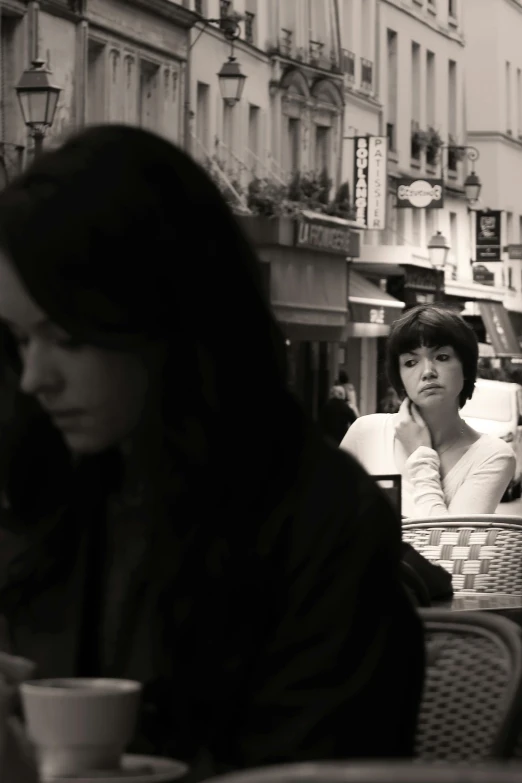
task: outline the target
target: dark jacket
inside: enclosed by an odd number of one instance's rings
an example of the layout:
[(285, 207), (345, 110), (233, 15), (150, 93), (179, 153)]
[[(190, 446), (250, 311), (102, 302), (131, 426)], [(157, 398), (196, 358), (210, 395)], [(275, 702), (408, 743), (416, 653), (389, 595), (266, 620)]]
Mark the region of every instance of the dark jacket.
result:
[[(95, 509), (88, 505), (79, 512), (26, 541), (6, 531), (2, 549), (0, 602), (13, 652), (36, 660), (40, 676), (99, 675), (135, 678), (144, 682), (142, 717), (134, 750), (178, 757), (193, 765), (195, 778), (234, 768), (301, 760), (406, 756), (411, 754), (424, 670), (422, 627), (399, 581), (400, 522), (366, 473), (346, 454), (313, 436), (308, 441), (298, 480), (270, 515), (257, 525), (254, 509), (246, 508), (234, 536), (224, 535), (228, 510), (218, 506), (208, 518), (199, 517), (197, 501), (181, 501), (175, 515), (151, 527), (151, 509), (142, 498), (110, 511), (110, 536), (103, 535)], [(55, 558), (69, 535), (78, 540), (74, 558)], [(176, 525), (185, 514), (191, 525)], [(21, 559), (13, 557), (16, 549), (27, 552)]]

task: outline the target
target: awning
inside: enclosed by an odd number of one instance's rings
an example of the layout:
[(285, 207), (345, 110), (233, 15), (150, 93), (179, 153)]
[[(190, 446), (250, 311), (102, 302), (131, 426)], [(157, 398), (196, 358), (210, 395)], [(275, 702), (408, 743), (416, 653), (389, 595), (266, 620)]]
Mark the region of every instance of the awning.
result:
[(495, 354), (499, 357), (518, 357), (522, 356), (522, 352), (507, 310), (501, 303), (485, 302), (478, 302), (479, 311), (491, 341)]
[(390, 325), (398, 318), (405, 304), (387, 293), (350, 268), (348, 287), (349, 319), (348, 328), (350, 337), (374, 337), (385, 336), (389, 334)]

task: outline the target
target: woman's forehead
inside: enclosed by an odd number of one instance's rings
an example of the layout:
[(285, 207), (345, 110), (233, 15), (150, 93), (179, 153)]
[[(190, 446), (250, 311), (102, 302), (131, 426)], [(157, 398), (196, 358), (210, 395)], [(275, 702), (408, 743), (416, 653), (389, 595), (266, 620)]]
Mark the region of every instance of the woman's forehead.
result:
[(431, 344), (424, 342), (419, 343), (411, 345), (402, 349), (400, 355), (422, 353), (432, 353), (438, 351), (443, 348), (453, 350), (453, 346), (448, 343), (443, 343)]

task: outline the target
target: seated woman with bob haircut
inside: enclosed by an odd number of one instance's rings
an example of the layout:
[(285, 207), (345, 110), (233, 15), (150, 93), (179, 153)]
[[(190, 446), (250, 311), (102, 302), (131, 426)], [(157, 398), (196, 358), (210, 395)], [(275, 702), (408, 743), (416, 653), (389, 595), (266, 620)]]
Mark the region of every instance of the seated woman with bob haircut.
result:
[[(193, 160), (169, 142), (139, 128), (110, 125), (89, 128), (43, 156), (0, 193), (0, 320), (3, 324), (5, 359), (16, 370), (20, 388), (11, 425), (0, 442), (1, 525), (8, 530), (0, 548), (0, 612), (5, 621), (0, 647), (36, 662), (38, 677), (125, 677), (143, 683), (142, 711), (132, 752), (176, 757), (189, 763), (194, 781), (228, 770), (289, 761), (411, 755), (423, 678), (422, 628), (400, 581), (400, 522), (364, 470), (351, 457), (325, 441), (287, 390), (285, 339), (271, 310), (256, 254), (215, 184)], [(7, 695), (0, 690), (0, 764), (2, 783), (21, 780), (1, 766)]]
[(453, 514), (479, 514), (494, 513), (514, 474), (516, 461), (513, 449), (500, 438), (476, 432), (460, 417), (460, 410), (473, 393), (477, 374), (478, 343), (472, 328), (458, 315), (437, 305), (420, 305), (409, 310), (392, 325), (387, 347), (387, 376), (403, 403), (396, 414), (374, 414), (361, 417), (351, 426), (341, 444), (341, 448), (353, 455), (372, 474), (401, 474), (403, 481), (403, 517), (429, 517)]

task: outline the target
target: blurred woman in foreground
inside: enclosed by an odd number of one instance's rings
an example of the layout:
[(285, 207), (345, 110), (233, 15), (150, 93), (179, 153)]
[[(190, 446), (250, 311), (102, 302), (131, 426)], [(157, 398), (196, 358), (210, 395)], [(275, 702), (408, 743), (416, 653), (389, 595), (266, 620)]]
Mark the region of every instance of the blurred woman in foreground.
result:
[[(152, 134), (123, 126), (90, 128), (43, 157), (0, 195), (0, 318), (6, 327), (5, 350), (20, 376), (20, 393), (9, 438), (2, 443), (3, 521), (12, 541), (0, 572), (0, 611), (5, 617), (11, 651), (36, 661), (39, 676), (100, 676), (133, 678), (144, 682), (142, 717), (134, 750), (177, 757), (191, 763), (194, 778), (225, 770), (289, 760), (411, 755), (423, 673), (422, 631), (399, 582), (400, 524), (363, 470), (350, 457), (323, 442), (286, 389), (284, 341), (262, 292), (257, 259), (214, 184), (183, 152)], [(256, 409), (255, 434), (244, 429)]]

